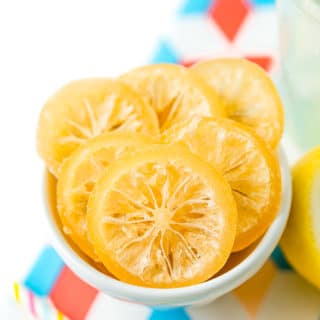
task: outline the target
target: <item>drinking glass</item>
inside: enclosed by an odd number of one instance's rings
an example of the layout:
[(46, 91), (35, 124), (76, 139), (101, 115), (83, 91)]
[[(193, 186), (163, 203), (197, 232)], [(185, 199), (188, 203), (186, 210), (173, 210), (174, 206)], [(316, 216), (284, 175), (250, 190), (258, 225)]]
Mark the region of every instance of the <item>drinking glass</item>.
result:
[(294, 141), (301, 152), (303, 152), (316, 145), (320, 145), (320, 0), (278, 0), (277, 4), (278, 8), (280, 67), (279, 87), (286, 107), (287, 125), (287, 135)]

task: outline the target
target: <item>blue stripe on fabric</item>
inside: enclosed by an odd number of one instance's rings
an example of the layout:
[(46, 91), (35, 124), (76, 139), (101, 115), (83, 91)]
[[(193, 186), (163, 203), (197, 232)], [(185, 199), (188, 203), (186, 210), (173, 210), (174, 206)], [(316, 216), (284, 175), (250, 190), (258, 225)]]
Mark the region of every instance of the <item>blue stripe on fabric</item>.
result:
[(208, 12), (211, 5), (214, 1), (215, 0), (184, 0), (184, 3), (178, 13), (181, 15), (197, 14), (204, 13)]
[(278, 268), (284, 270), (292, 270), (291, 266), (289, 265), (284, 256), (279, 246), (273, 251), (273, 252), (271, 256), (272, 259)]
[(191, 320), (190, 316), (187, 313), (184, 308), (173, 308), (171, 309), (163, 309), (165, 310), (158, 309), (154, 309), (149, 318), (149, 320)]
[(251, 5), (258, 6), (271, 6), (275, 5), (276, 1), (277, 0), (251, 0), (249, 1), (253, 4)]
[(179, 63), (179, 59), (178, 56), (168, 42), (167, 42), (163, 40), (158, 44), (158, 47), (156, 48), (155, 53), (152, 59), (151, 60), (152, 63)]
[(52, 247), (47, 246), (41, 252), (31, 270), (27, 276), (24, 281), (24, 285), (38, 296), (46, 296), (50, 293), (52, 288), (56, 281), (61, 271), (64, 266), (64, 262)]

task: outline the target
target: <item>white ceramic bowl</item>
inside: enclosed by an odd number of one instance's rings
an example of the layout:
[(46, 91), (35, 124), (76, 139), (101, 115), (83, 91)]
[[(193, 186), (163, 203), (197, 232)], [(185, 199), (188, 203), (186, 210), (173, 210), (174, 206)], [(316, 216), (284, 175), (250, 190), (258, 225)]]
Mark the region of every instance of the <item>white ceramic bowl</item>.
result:
[[(234, 255), (235, 266), (229, 266), (229, 270), (214, 278), (203, 283), (187, 287), (168, 289), (159, 289), (147, 288), (131, 285), (112, 278), (101, 272), (82, 256), (64, 235), (60, 228), (55, 207), (54, 190), (46, 190), (45, 195), (46, 212), (52, 237), (53, 246), (61, 256), (70, 269), (86, 282), (107, 294), (120, 299), (146, 305), (161, 307), (189, 306), (191, 305), (208, 303), (232, 290), (240, 285), (255, 274), (267, 260), (279, 241), (285, 227), (289, 212), (291, 200), (291, 181), (290, 172), (285, 154), (281, 149), (279, 156), (281, 165), (283, 192), (281, 208), (276, 218), (259, 242), (246, 251)], [(52, 180), (48, 174), (45, 182), (48, 187), (48, 178)]]

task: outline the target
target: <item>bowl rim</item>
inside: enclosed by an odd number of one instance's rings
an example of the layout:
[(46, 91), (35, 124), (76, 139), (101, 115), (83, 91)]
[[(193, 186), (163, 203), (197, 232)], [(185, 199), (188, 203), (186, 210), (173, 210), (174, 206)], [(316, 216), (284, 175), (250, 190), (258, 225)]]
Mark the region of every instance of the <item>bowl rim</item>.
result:
[(60, 229), (57, 225), (48, 205), (46, 189), (46, 176), (44, 173), (43, 184), (43, 199), (45, 208), (47, 224), (49, 225), (50, 236), (53, 246), (61, 256), (67, 266), (81, 278), (91, 285), (100, 290), (105, 292), (107, 287), (107, 293), (114, 297), (121, 298), (128, 297), (128, 301), (133, 298), (138, 302), (149, 304), (158, 305), (170, 303), (171, 299), (180, 303), (187, 302), (195, 296), (204, 298), (213, 292), (220, 292), (221, 295), (235, 288), (255, 274), (267, 260), (280, 239), (283, 232), (289, 215), (292, 191), (290, 170), (285, 152), (281, 146), (278, 153), (281, 171), (282, 183), (282, 196), (281, 205), (277, 216), (268, 229), (258, 244), (246, 258), (237, 265), (223, 274), (217, 277), (195, 285), (185, 287), (164, 289), (160, 288), (150, 288), (129, 284), (113, 278), (96, 269), (80, 257), (71, 247), (65, 239)]

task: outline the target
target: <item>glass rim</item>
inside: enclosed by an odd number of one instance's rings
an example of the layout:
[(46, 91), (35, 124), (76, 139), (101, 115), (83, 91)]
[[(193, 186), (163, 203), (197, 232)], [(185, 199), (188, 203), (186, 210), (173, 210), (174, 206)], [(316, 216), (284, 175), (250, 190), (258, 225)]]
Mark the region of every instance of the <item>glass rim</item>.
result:
[[(320, 2), (318, 3), (317, 4), (316, 0), (294, 0), (292, 1), (296, 8), (299, 10), (304, 14), (306, 14), (318, 23), (320, 24)], [(313, 6), (318, 6), (319, 8), (319, 15), (317, 15), (312, 12), (312, 8), (311, 8), (308, 6), (305, 5), (309, 3)], [(285, 0), (290, 2), (291, 2), (291, 0)], [(284, 0), (280, 0), (278, 1), (282, 1)]]

